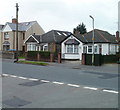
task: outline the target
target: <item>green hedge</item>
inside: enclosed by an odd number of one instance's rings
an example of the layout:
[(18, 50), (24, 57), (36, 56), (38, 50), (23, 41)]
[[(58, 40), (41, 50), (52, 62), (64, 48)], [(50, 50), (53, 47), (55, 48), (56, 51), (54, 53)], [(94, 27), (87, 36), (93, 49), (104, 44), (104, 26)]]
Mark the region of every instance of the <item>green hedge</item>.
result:
[(50, 52), (48, 51), (40, 51), (37, 53), (39, 53), (41, 57), (48, 58), (50, 57)]
[(50, 52), (48, 51), (28, 51), (27, 56), (30, 57), (37, 57), (38, 52), (39, 53), (41, 57), (48, 58), (50, 57)]
[(28, 51), (27, 54), (28, 57), (36, 57), (38, 53), (38, 51)]

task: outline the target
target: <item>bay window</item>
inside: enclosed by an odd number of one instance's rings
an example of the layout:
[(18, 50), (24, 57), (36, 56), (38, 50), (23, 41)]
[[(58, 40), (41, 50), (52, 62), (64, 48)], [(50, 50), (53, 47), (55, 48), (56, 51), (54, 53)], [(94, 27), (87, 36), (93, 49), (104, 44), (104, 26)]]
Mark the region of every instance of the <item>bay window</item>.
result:
[(27, 46), (27, 51), (36, 51), (36, 44), (34, 43), (28, 43)]
[(70, 44), (72, 45), (66, 45), (66, 53), (78, 53), (78, 47), (80, 46), (76, 45)]

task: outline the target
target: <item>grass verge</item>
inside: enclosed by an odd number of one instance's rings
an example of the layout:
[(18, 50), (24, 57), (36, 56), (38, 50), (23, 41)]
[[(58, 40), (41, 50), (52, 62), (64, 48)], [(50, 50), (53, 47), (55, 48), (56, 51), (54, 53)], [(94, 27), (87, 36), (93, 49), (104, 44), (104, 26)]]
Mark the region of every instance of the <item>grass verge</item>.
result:
[(18, 63), (29, 64), (38, 65), (45, 66), (49, 65), (47, 64), (49, 63), (41, 62), (29, 61), (18, 61)]

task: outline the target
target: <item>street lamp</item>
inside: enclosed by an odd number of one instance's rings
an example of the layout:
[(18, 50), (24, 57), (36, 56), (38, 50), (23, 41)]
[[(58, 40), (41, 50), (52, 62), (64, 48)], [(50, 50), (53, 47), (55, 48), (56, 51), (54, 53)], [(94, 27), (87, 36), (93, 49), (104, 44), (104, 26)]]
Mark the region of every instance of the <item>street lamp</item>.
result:
[(92, 51), (93, 49), (92, 56), (92, 65), (94, 65), (94, 19), (91, 15), (88, 17), (92, 18), (93, 24), (93, 33), (92, 40), (93, 48)]

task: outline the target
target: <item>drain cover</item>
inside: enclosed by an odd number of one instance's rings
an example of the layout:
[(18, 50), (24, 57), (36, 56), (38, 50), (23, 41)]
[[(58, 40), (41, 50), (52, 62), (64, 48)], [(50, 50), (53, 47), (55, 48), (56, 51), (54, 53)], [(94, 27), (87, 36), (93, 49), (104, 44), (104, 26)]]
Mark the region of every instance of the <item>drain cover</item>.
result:
[(34, 86), (39, 85), (47, 82), (35, 81), (31, 81), (33, 82), (27, 82), (19, 84), (19, 85), (26, 86)]
[(24, 100), (21, 99), (17, 97), (13, 97), (13, 99), (3, 101), (3, 104), (14, 107), (20, 107), (31, 103), (31, 102)]

